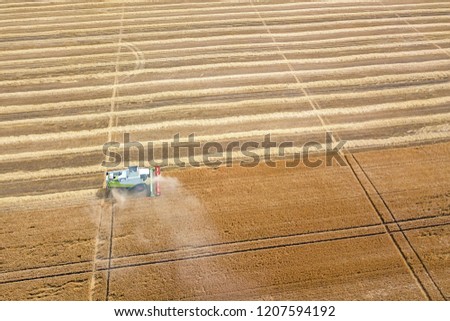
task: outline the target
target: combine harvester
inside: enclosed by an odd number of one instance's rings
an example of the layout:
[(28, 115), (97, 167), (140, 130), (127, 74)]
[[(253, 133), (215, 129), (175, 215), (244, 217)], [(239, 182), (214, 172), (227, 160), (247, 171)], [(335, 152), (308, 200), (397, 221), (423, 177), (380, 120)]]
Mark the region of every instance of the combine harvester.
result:
[(127, 169), (114, 171), (110, 171), (106, 173), (106, 194), (108, 197), (113, 189), (119, 190), (123, 190), (134, 193), (140, 193), (146, 191), (146, 195), (149, 197), (153, 197), (160, 196), (160, 185), (156, 178), (161, 175), (160, 167), (148, 168), (135, 166), (131, 166)]

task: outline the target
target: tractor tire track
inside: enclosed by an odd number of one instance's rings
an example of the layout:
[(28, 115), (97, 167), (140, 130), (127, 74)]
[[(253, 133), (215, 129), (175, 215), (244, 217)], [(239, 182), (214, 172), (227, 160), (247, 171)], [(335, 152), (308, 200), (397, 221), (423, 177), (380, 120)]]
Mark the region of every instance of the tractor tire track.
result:
[[(347, 239), (355, 239), (363, 237), (379, 236), (384, 235), (383, 224), (370, 224), (345, 228), (333, 229), (321, 231), (281, 236), (277, 236), (262, 238), (214, 244), (210, 244), (186, 250), (170, 250), (117, 257), (111, 257), (97, 262), (97, 271), (108, 271), (145, 265), (159, 264), (183, 260), (191, 260), (201, 258), (242, 253), (252, 251), (256, 251), (272, 249), (295, 246), (306, 246), (318, 243), (327, 242), (332, 242)], [(63, 272), (71, 263), (64, 264), (64, 268), (52, 266), (16, 271), (11, 271), (0, 273), (0, 284), (12, 283), (28, 281), (38, 279), (85, 273), (91, 272), (88, 267), (92, 262), (83, 263), (75, 262), (73, 271)], [(440, 216), (409, 219), (399, 221), (397, 223), (422, 222), (420, 226), (401, 228), (389, 231), (391, 235), (408, 231), (450, 225), (450, 220), (447, 215)], [(41, 276), (35, 276), (37, 270), (44, 270), (48, 269), (51, 271), (43, 271)], [(59, 269), (59, 272), (52, 271), (53, 268)], [(135, 262), (128, 262), (131, 258)], [(8, 278), (9, 273), (13, 277)], [(395, 222), (390, 224), (395, 226)], [(301, 239), (306, 237), (306, 241)], [(278, 240), (278, 244), (274, 241)], [(81, 269), (78, 265), (82, 265)]]

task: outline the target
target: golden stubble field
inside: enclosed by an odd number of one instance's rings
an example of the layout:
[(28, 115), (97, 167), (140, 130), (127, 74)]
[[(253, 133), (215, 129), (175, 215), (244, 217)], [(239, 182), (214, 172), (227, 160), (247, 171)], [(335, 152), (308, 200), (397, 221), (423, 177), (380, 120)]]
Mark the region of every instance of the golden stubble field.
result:
[[(449, 115), (450, 4), (442, 1), (388, 0), (373, 2), (329, 1), (313, 2), (261, 1), (215, 2), (160, 1), (152, 4), (140, 1), (0, 3), (0, 300), (214, 300), (218, 299), (307, 300), (329, 299), (370, 300), (447, 300), (450, 296), (450, 174)], [(325, 132), (332, 132), (335, 143), (345, 139), (344, 165), (286, 168), (283, 158), (277, 161), (277, 168), (229, 166), (190, 168), (163, 167), (162, 196), (154, 199), (118, 196), (114, 201), (100, 198), (104, 175), (102, 145), (109, 141), (123, 142), (123, 133), (129, 133), (132, 141), (154, 142), (157, 156), (161, 154), (161, 144), (179, 133), (183, 139), (193, 132), (201, 143), (215, 141), (224, 146), (233, 141), (261, 140), (269, 133), (275, 142), (292, 141), (297, 147), (311, 140), (324, 145)]]

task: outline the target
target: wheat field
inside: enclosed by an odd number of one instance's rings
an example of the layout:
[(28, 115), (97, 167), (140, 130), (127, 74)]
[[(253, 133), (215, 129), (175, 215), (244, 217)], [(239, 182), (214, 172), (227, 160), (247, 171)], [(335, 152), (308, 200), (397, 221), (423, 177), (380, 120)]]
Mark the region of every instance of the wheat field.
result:
[[(4, 300), (204, 300), (227, 299), (309, 300), (330, 299), (384, 300), (449, 300), (450, 188), (450, 2), (436, 0), (298, 1), (269, 0), (225, 1), (130, 0), (84, 1), (1, 1), (0, 8), (0, 298)], [(277, 144), (288, 141), (295, 143), (281, 158), (275, 151), (276, 169), (261, 165), (251, 168), (232, 166), (209, 167), (201, 160), (199, 168), (180, 168), (170, 159), (163, 171), (161, 198), (105, 200), (101, 195), (105, 174), (103, 144), (113, 141), (123, 144), (125, 132), (145, 146), (151, 141), (157, 155), (162, 155), (164, 144), (178, 134), (184, 139), (193, 133), (200, 144), (261, 141), (268, 133)], [(340, 153), (345, 165), (286, 168), (286, 162), (311, 140), (324, 147), (327, 131), (335, 144), (346, 142)], [(241, 151), (229, 152), (237, 162), (246, 157)], [(268, 154), (262, 148), (253, 151), (262, 158)]]

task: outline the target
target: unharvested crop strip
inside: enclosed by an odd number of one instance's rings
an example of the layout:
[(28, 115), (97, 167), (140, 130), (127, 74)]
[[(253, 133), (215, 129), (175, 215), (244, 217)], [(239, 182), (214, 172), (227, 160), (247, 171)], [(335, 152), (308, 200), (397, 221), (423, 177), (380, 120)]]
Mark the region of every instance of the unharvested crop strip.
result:
[[(257, 251), (283, 248), (297, 246), (305, 246), (314, 244), (344, 240), (358, 239), (363, 237), (380, 236), (386, 234), (383, 232), (363, 232), (358, 235), (346, 235), (335, 237), (331, 237), (317, 240), (309, 241), (286, 243), (275, 245), (259, 246), (241, 249), (217, 252), (174, 258), (168, 258), (163, 260), (120, 264), (109, 267), (99, 268), (98, 271), (109, 271), (113, 270), (140, 266), (166, 263), (180, 261), (191, 260), (200, 258), (221, 256)], [(89, 273), (91, 272), (85, 269), (80, 269), (82, 270), (64, 273), (22, 278), (4, 281), (0, 281), (0, 284), (14, 283), (33, 280), (72, 275), (79, 274)], [(319, 234), (332, 233), (333, 229), (328, 231), (312, 232), (307, 234)], [(424, 228), (428, 228), (431, 226), (426, 226), (420, 227), (409, 228), (408, 230), (419, 230)], [(439, 224), (435, 224), (431, 227), (448, 226), (450, 223), (443, 223)], [(136, 255), (129, 255), (114, 259), (123, 259), (136, 257)], [(247, 241), (239, 241), (237, 242), (232, 242), (226, 245), (240, 244)], [(267, 240), (279, 238), (283, 238), (285, 236), (275, 236), (265, 239)], [(350, 231), (355, 230), (362, 227), (353, 227), (345, 230)], [(285, 238), (299, 236), (304, 235), (300, 233), (299, 234), (288, 236)], [(205, 248), (211, 247), (211, 245), (203, 246)], [(146, 254), (139, 254), (138, 256), (143, 256)], [(342, 229), (335, 229), (338, 232)], [(396, 233), (400, 231), (395, 231), (391, 233)], [(154, 255), (158, 253), (150, 253)], [(362, 228), (366, 228), (364, 225)]]
[[(295, 233), (283, 235), (279, 235), (247, 239), (232, 241), (213, 243), (206, 245), (189, 246), (190, 249), (206, 249), (210, 247), (228, 245), (236, 245), (244, 243), (248, 243), (278, 239), (284, 239), (301, 236), (319, 235), (323, 234), (341, 232), (351, 232), (360, 229), (366, 229), (379, 227), (383, 227), (383, 223), (375, 223), (371, 224), (366, 224), (354, 226), (328, 229), (299, 233)], [(450, 215), (434, 215), (436, 216), (421, 217), (399, 220), (398, 223), (405, 224), (413, 222), (421, 222), (421, 225), (405, 229), (406, 230), (415, 230), (433, 227), (450, 225), (450, 222), (438, 223), (433, 222), (429, 223), (427, 221), (439, 219)], [(178, 251), (180, 249), (167, 249), (165, 250), (147, 252), (130, 255), (115, 256), (113, 259), (118, 259), (133, 258), (158, 254), (171, 253)]]
[[(428, 300), (432, 299), (428, 291), (416, 272), (413, 268), (409, 263), (407, 259), (406, 255), (401, 247), (396, 240), (393, 235), (393, 231), (390, 230), (387, 226), (387, 222), (385, 222), (383, 217), (369, 193), (365, 187), (359, 176), (358, 176), (356, 171), (349, 160), (349, 157), (354, 158), (353, 154), (349, 154), (349, 156), (345, 155), (345, 159), (353, 175), (364, 192), (366, 198), (369, 202), (374, 210), (377, 214), (381, 223), (383, 224), (384, 230), (383, 234), (387, 234), (400, 255), (404, 263), (408, 268), (408, 269), (425, 296), (426, 296)], [(399, 227), (400, 231), (402, 229)]]
[(113, 204), (111, 207), (111, 215), (109, 239), (108, 261), (107, 269), (106, 292), (105, 300), (107, 301), (109, 300), (110, 284), (110, 277), (112, 262), (112, 249), (113, 243), (114, 227), (115, 207)]
[[(408, 246), (412, 251), (415, 257), (417, 258), (425, 272), (427, 277), (438, 291), (440, 295), (440, 299), (445, 300), (445, 296), (431, 275), (427, 267), (420, 256), (412, 245), (410, 241), (405, 233), (399, 224), (394, 214), (386, 202), (376, 186), (373, 182), (368, 174), (360, 164), (356, 157), (352, 154), (350, 156), (360, 169), (362, 173), (369, 183), (371, 187), (375, 191), (376, 195), (381, 201), (388, 213), (389, 217), (400, 231), (401, 235), (407, 243)], [(373, 204), (378, 214), (381, 221), (386, 225), (386, 220), (381, 214), (375, 204)], [(405, 262), (411, 269), (415, 273), (416, 273), (408, 261), (404, 253), (404, 258)], [(392, 239), (403, 254), (401, 247), (396, 240), (392, 236)], [(424, 285), (423, 288), (425, 292), (426, 292), (430, 299), (436, 299), (431, 297), (430, 293), (426, 289)], [(392, 233), (389, 228), (385, 227), (388, 233)], [(349, 161), (349, 164), (353, 171), (352, 166)], [(418, 277), (417, 276), (417, 280), (422, 283)], [(366, 195), (371, 198), (370, 194)]]
[(32, 271), (36, 271), (38, 274), (40, 270), (70, 266), (77, 265), (81, 265), (89, 263), (93, 263), (89, 260), (83, 260), (81, 261), (66, 262), (60, 263), (56, 263), (49, 265), (44, 265), (32, 267), (15, 269), (13, 270), (4, 270), (0, 272), (0, 282), (4, 281), (4, 276), (10, 274), (14, 273), (18, 273)]
[(26, 277), (27, 278), (16, 279), (4, 281), (0, 281), (0, 284), (6, 284), (22, 282), (29, 281), (44, 279), (59, 277), (77, 275), (83, 274), (92, 273), (92, 271), (86, 268), (87, 269), (83, 269), (76, 271), (67, 272), (54, 274), (42, 276)]
[(103, 209), (102, 209), (99, 216), (98, 221), (97, 231), (94, 244), (94, 252), (92, 262), (92, 270), (91, 272), (92, 274), (90, 278), (89, 285), (88, 301), (93, 301), (94, 299), (94, 295), (96, 284), (96, 268), (98, 252), (99, 247), (100, 243), (100, 238), (101, 226), (103, 219)]
[[(375, 223), (371, 224), (368, 224), (346, 227), (321, 230), (290, 234), (247, 239), (214, 243), (205, 245), (189, 246), (193, 249), (204, 249), (215, 246), (230, 245), (276, 239), (280, 239), (298, 236), (304, 236), (340, 232), (350, 232), (359, 229), (364, 229), (377, 227), (381, 227), (382, 223)], [(408, 228), (403, 228), (404, 231), (421, 229), (439, 226), (445, 226), (450, 224), (450, 222), (438, 223), (434, 223), (434, 221), (438, 221), (443, 218), (450, 216), (448, 215), (435, 215), (431, 216), (410, 218), (408, 219), (398, 220), (398, 223), (403, 224), (414, 223), (418, 222), (421, 225)], [(82, 264), (87, 263), (91, 263), (93, 262), (88, 260), (86, 261), (67, 262), (61, 263), (27, 268), (12, 270), (7, 270), (0, 273), (0, 275), (6, 275), (12, 273), (34, 271), (38, 272), (39, 270), (55, 268), (65, 266)], [(114, 256), (113, 260), (130, 258), (134, 258), (156, 254), (171, 253), (178, 251), (180, 249), (167, 249), (164, 250), (134, 254), (130, 255)]]
[[(385, 235), (384, 230), (383, 232), (361, 233), (360, 235), (344, 236), (314, 241), (289, 243), (280, 245), (270, 245), (253, 248), (233, 250), (225, 252), (219, 253), (210, 253), (201, 255), (185, 257), (177, 258), (170, 258), (157, 261), (149, 262), (140, 262), (132, 264), (124, 264), (110, 267), (110, 270), (120, 269), (140, 266), (144, 266), (174, 262), (190, 260), (209, 257), (213, 257), (258, 251), (277, 249), (298, 246), (304, 246), (328, 242), (333, 242), (345, 240), (350, 240), (368, 237), (379, 236)], [(446, 223), (438, 225), (441, 226), (447, 225), (450, 223)]]
[[(253, 247), (227, 251), (203, 253), (178, 257), (169, 257), (165, 259), (145, 261), (141, 262), (116, 264), (109, 269), (118, 269), (141, 266), (159, 264), (172, 262), (189, 260), (201, 258), (227, 255), (248, 252), (297, 246), (304, 246), (327, 242), (333, 242), (343, 240), (349, 240), (358, 239), (363, 237), (380, 236), (385, 235), (384, 231), (379, 232), (375, 231), (376, 232), (368, 232), (357, 235), (345, 235), (337, 237), (333, 237), (317, 240), (288, 243), (277, 245), (272, 245)], [(406, 231), (418, 230), (426, 228), (448, 226), (450, 223), (442, 223), (429, 225), (422, 227), (407, 228)], [(138, 254), (140, 255), (124, 256), (115, 260), (120, 260), (132, 258), (136, 258), (138, 256), (146, 256), (146, 254)], [(149, 257), (160, 254), (167, 254), (177, 251), (166, 251), (149, 253)], [(301, 236), (302, 234), (287, 236), (287, 238), (291, 238)], [(356, 227), (346, 230), (350, 232), (359, 228), (360, 227)], [(266, 238), (270, 240), (280, 238), (280, 236)], [(402, 231), (393, 231), (390, 233), (395, 234), (399, 233)], [(236, 243), (232, 241), (230, 245), (234, 245)], [(203, 247), (207, 249), (209, 245)], [(320, 234), (323, 232), (319, 232), (316, 234)], [(101, 268), (98, 270), (106, 270)], [(253, 241), (258, 243), (258, 240)], [(243, 243), (237, 242), (239, 244)]]

